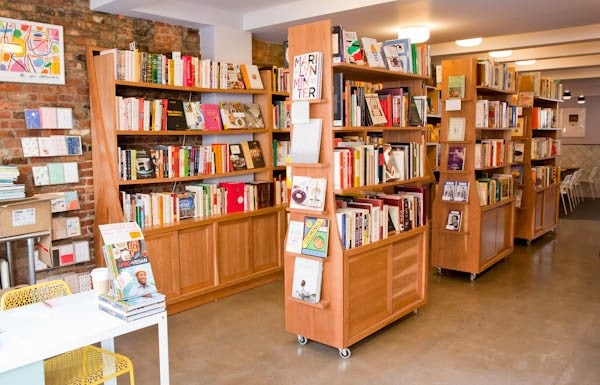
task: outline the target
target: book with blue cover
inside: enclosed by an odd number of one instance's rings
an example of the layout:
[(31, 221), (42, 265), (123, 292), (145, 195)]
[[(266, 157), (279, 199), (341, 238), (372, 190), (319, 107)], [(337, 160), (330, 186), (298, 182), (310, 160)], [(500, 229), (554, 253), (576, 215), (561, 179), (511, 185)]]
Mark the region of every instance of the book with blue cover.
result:
[(39, 110), (35, 109), (27, 109), (24, 111), (25, 117), (26, 127), (29, 129), (41, 129), (41, 121), (40, 114)]
[(325, 218), (306, 216), (304, 220), (304, 237), (302, 243), (302, 247), (301, 254), (323, 258), (327, 257), (329, 234), (329, 219)]

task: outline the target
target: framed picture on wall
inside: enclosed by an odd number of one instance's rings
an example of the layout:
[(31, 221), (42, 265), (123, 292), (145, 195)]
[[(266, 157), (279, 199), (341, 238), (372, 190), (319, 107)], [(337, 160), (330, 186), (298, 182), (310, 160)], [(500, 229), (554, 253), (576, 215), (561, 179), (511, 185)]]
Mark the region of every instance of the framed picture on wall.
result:
[(565, 130), (561, 133), (561, 137), (585, 137), (586, 119), (586, 108), (563, 108), (563, 119), (562, 126)]
[(65, 84), (65, 72), (63, 27), (61, 26), (6, 18), (0, 17), (0, 68), (0, 82), (36, 83), (41, 84), (53, 84), (60, 85)]

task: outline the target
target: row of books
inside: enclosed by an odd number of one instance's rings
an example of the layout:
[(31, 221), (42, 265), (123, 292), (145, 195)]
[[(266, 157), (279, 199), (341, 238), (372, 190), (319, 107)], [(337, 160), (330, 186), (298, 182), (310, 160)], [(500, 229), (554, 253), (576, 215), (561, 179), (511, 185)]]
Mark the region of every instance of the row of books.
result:
[(563, 110), (561, 109), (544, 108), (538, 107), (532, 107), (531, 112), (531, 118), (532, 120), (531, 125), (532, 129), (544, 129), (559, 128), (559, 127), (563, 121)]
[(120, 80), (189, 87), (231, 89), (264, 89), (257, 65), (220, 62), (209, 59), (204, 59), (175, 52), (164, 54), (141, 52), (137, 50), (128, 50), (108, 49), (100, 52), (100, 54), (115, 54), (115, 79)]
[(500, 89), (500, 90), (516, 92), (517, 88), (517, 78), (515, 66), (510, 66), (505, 63), (498, 63), (490, 59), (480, 59), (477, 63), (477, 85)]
[(373, 83), (345, 80), (343, 73), (334, 73), (334, 126), (374, 126), (378, 125), (389, 126), (421, 126), (426, 123), (428, 107), (426, 96), (411, 95), (407, 87), (381, 88)]
[(179, 100), (165, 99), (158, 99), (148, 100), (143, 98), (116, 96), (117, 118), (117, 130), (128, 131), (200, 130), (215, 131), (237, 129), (260, 129), (265, 128), (263, 116), (259, 105), (255, 103), (227, 102), (213, 103), (202, 103), (198, 101), (183, 102)]
[(423, 44), (415, 44), (411, 43), (410, 39), (395, 39), (379, 42), (375, 39), (367, 37), (363, 37), (359, 40), (357, 32), (345, 30), (342, 26), (337, 25), (332, 28), (333, 63), (338, 63), (342, 62), (359, 64), (360, 65), (367, 64), (371, 67), (380, 68), (384, 68), (389, 70), (416, 74), (426, 76), (431, 76), (431, 69), (430, 49), (429, 45)]
[(490, 177), (478, 178), (476, 182), (477, 184), (477, 191), (481, 207), (509, 199), (513, 196), (514, 187), (513, 184), (513, 174), (498, 174), (494, 174)]
[(287, 159), (290, 153), (291, 145), (291, 141), (287, 140), (283, 140), (273, 139), (273, 167), (281, 166), (285, 166), (287, 162)]
[(185, 187), (185, 191), (176, 193), (172, 192), (130, 193), (121, 190), (121, 197), (124, 216), (127, 220), (138, 223), (143, 228), (150, 226), (176, 222), (188, 218), (202, 218), (214, 215), (248, 211), (252, 211), (277, 204), (287, 203), (288, 195), (285, 181), (275, 180), (273, 181), (232, 182), (223, 182), (218, 184), (202, 183), (192, 184)]
[(19, 169), (17, 166), (7, 165), (0, 165), (0, 200), (4, 200), (19, 199), (25, 198), (25, 185), (15, 183), (18, 179), (20, 175)]
[(555, 156), (560, 155), (561, 151), (561, 140), (548, 137), (536, 137), (531, 140), (531, 160), (546, 158)]
[(97, 295), (99, 309), (120, 319), (130, 321), (165, 311), (166, 307), (165, 296), (158, 292), (155, 281), (149, 254), (140, 226), (134, 222), (126, 222), (124, 223), (105, 224), (99, 226), (104, 244), (103, 249), (105, 261), (108, 268), (111, 285), (111, 290), (107, 293)]
[(265, 167), (265, 162), (259, 142), (252, 140), (235, 144), (219, 143), (214, 143), (210, 145), (181, 146), (171, 145), (159, 145), (152, 149), (141, 148), (131, 149), (118, 148), (119, 164), (118, 169), (120, 180), (135, 180), (153, 178), (170, 178), (217, 174), (250, 169)]
[(537, 71), (533, 72), (523, 72), (519, 74), (519, 91), (531, 91), (535, 97), (540, 97), (549, 99), (560, 100), (563, 94), (563, 85), (558, 79), (542, 78), (541, 73), (542, 72)]
[(285, 93), (290, 91), (289, 68), (273, 66), (272, 71), (272, 92), (280, 92)]
[(540, 188), (548, 186), (557, 183), (558, 179), (558, 168), (555, 166), (536, 166), (531, 168), (532, 175), (532, 179), (536, 188)]
[(503, 128), (516, 127), (518, 122), (518, 107), (513, 105), (508, 105), (508, 102), (488, 100), (476, 100), (476, 107), (475, 124), (477, 128)]
[(517, 161), (522, 160), (522, 152), (516, 154), (515, 146), (514, 142), (510, 141), (506, 142), (502, 139), (483, 139), (475, 144), (474, 150), (475, 152), (474, 168), (480, 168), (497, 167)]
[(426, 188), (420, 187), (397, 187), (395, 194), (379, 194), (363, 197), (336, 197), (336, 220), (340, 238), (344, 249), (348, 249), (365, 245), (387, 238), (390, 233), (408, 231), (426, 224), (426, 213), (425, 200)]
[(365, 144), (361, 142), (337, 142), (333, 152), (334, 178), (333, 185), (335, 190), (383, 183), (394, 180), (405, 180), (424, 176), (424, 146), (420, 143), (415, 142), (401, 143), (389, 143), (382, 145)]
[(273, 129), (291, 129), (291, 103), (288, 101), (274, 101), (272, 107), (273, 125)]

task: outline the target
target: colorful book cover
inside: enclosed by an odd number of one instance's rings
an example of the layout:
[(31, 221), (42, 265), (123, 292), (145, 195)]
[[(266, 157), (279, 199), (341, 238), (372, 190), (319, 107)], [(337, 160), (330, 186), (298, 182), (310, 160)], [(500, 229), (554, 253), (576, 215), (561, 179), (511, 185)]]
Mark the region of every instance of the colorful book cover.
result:
[(410, 39), (395, 39), (393, 40), (388, 40), (382, 43), (382, 51), (388, 70), (410, 73), (412, 68), (411, 49)]
[(246, 119), (246, 115), (242, 104), (238, 102), (221, 102), (219, 106), (220, 108), (221, 118), (224, 130), (237, 129), (244, 129), (248, 128)]
[(221, 116), (218, 104), (208, 103), (203, 103), (200, 108), (203, 114), (204, 119), (205, 123), (205, 129), (208, 131), (218, 131), (222, 130)]
[(306, 216), (304, 220), (304, 237), (302, 243), (302, 248), (301, 253), (307, 255), (323, 258), (327, 257), (328, 244), (329, 238), (329, 219), (325, 218)]
[(183, 102), (184, 113), (186, 121), (187, 128), (191, 130), (204, 130), (205, 126), (204, 115), (203, 115), (200, 102)]
[(120, 299), (125, 299), (149, 295), (157, 291), (149, 256), (141, 229), (136, 222), (125, 222), (124, 223), (104, 224), (99, 227), (104, 243), (103, 250), (107, 266), (111, 272), (112, 278), (113, 294)]
[(316, 100), (321, 99), (322, 86), (323, 52), (310, 52), (304, 54), (298, 55), (294, 57), (292, 78), (292, 101), (309, 100)]
[(41, 119), (39, 110), (35, 109), (26, 109), (25, 111), (25, 115), (26, 127), (29, 129), (40, 129), (41, 127)]
[(459, 146), (450, 146), (448, 153), (448, 170), (455, 170), (455, 171), (464, 169), (465, 151), (465, 147)]
[(247, 127), (250, 129), (258, 129), (265, 128), (264, 120), (261, 112), (260, 105), (256, 103), (244, 103), (243, 106), (247, 123)]

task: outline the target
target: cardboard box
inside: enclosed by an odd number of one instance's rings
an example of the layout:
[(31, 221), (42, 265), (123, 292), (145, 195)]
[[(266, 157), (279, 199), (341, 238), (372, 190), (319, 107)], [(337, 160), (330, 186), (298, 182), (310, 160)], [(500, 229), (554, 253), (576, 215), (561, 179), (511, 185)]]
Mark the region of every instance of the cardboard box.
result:
[(51, 213), (50, 200), (46, 199), (30, 198), (20, 200), (10, 201), (0, 203), (0, 238), (26, 234), (42, 231), (51, 230)]

